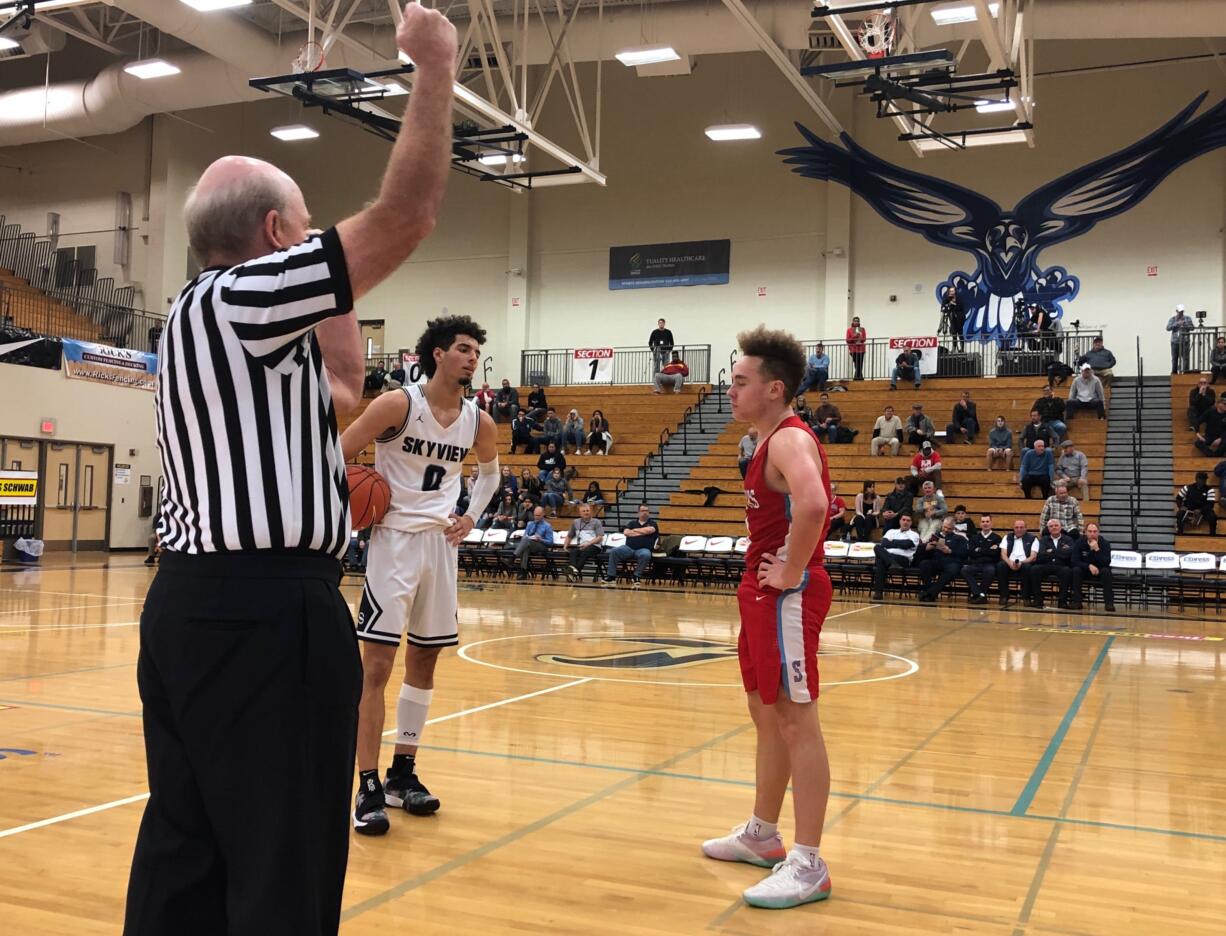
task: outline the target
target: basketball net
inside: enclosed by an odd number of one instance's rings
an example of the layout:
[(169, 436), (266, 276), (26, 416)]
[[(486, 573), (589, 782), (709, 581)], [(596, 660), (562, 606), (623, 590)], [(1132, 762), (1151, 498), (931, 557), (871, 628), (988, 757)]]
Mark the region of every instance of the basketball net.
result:
[(324, 65), (324, 50), (320, 43), (313, 41), (307, 41), (300, 49), (292, 64), (296, 74), (318, 71)]
[(886, 57), (892, 49), (895, 38), (895, 24), (892, 15), (881, 13), (874, 13), (864, 18), (856, 34), (856, 39), (868, 59), (877, 59)]

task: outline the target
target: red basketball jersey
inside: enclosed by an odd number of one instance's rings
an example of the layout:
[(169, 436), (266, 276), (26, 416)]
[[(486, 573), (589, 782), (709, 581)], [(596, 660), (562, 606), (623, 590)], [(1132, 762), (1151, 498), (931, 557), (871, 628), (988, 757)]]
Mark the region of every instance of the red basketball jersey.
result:
[[(828, 502), (831, 498), (829, 470), (823, 447), (810, 427), (802, 420), (793, 414), (784, 419), (771, 434), (759, 443), (747, 469), (744, 484), (746, 499), (746, 519), (750, 543), (746, 558), (746, 577), (752, 576), (755, 584), (758, 566), (764, 553), (771, 553), (783, 559), (787, 557), (788, 539), (791, 523), (791, 505), (789, 496), (770, 489), (766, 482), (766, 469), (770, 442), (776, 432), (785, 428), (799, 428), (809, 433), (816, 443), (821, 462), (821, 480)], [(824, 559), (823, 544), (831, 516), (829, 510), (817, 546), (807, 566), (821, 567)]]

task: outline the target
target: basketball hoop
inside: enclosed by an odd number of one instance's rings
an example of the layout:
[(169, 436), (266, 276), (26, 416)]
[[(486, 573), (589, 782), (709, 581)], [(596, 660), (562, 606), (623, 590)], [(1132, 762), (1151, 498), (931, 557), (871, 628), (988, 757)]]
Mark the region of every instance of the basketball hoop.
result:
[(292, 64), (294, 72), (299, 74), (318, 71), (323, 67), (325, 59), (322, 45), (314, 41), (307, 41), (300, 49)]
[(883, 13), (875, 13), (865, 17), (856, 33), (857, 42), (868, 59), (877, 59), (886, 57), (893, 48), (895, 37), (895, 25), (893, 16)]

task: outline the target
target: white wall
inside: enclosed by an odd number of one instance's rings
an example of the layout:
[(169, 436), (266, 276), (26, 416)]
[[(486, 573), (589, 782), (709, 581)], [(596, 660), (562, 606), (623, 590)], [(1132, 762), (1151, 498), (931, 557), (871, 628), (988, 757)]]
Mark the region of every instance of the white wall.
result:
[[(83, 380), (69, 380), (62, 371), (0, 363), (0, 398), (9, 402), (0, 409), (0, 435), (114, 446), (114, 462), (131, 465), (132, 477), (129, 485), (112, 485), (111, 544), (113, 548), (146, 547), (152, 520), (138, 517), (139, 476), (150, 475), (156, 492), (160, 466), (155, 437), (153, 393)], [(53, 437), (41, 436), (39, 421), (46, 416), (57, 419), (57, 431)], [(135, 456), (128, 455), (131, 449), (138, 450)]]

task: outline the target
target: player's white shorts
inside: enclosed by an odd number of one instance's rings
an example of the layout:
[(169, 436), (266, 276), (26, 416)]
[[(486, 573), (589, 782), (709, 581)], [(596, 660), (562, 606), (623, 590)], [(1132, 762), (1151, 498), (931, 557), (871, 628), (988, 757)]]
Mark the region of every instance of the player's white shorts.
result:
[(357, 621), (357, 636), (363, 640), (398, 645), (406, 631), (409, 644), (422, 647), (444, 647), (458, 644), (457, 597), (458, 549), (446, 542), (441, 528), (411, 533), (376, 525), (370, 539), (364, 589)]

